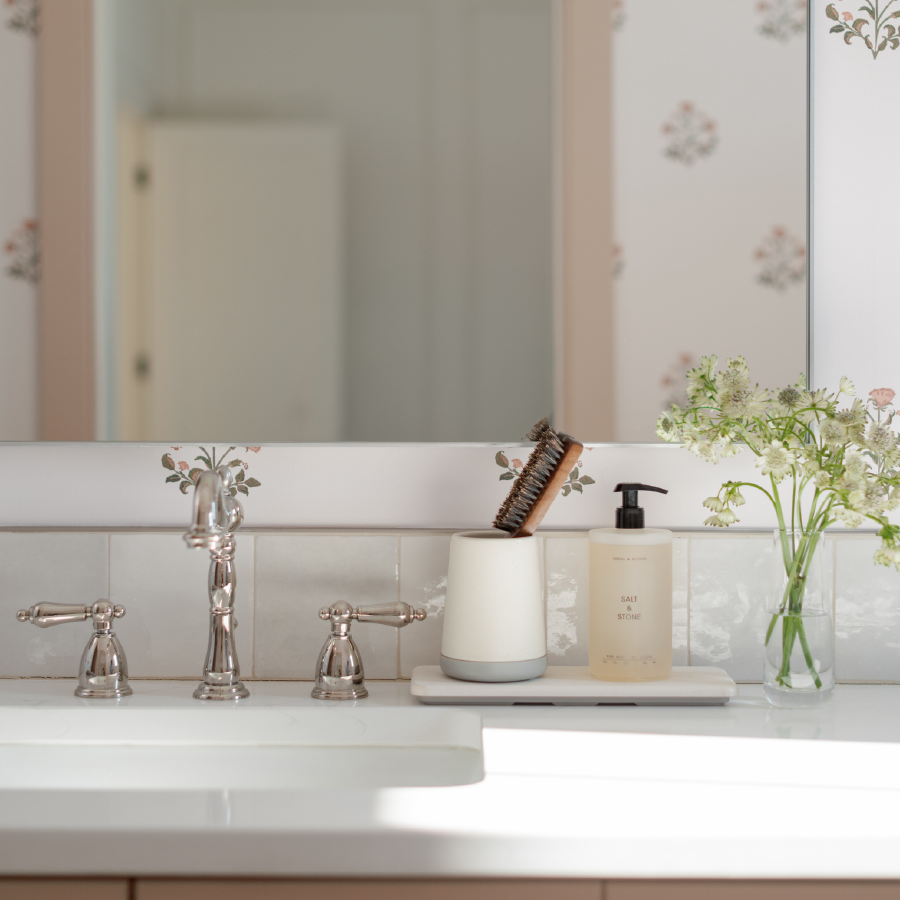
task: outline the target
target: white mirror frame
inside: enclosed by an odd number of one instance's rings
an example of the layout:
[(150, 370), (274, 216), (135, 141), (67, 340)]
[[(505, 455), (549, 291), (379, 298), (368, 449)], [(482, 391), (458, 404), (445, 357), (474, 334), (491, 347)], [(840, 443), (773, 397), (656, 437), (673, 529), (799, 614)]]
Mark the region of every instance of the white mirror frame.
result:
[[(243, 498), (246, 528), (361, 529), (455, 529), (488, 527), (509, 487), (496, 455), (525, 460), (531, 445), (515, 444), (264, 444), (256, 448), (237, 447), (227, 458), (240, 458), (245, 477), (260, 481)], [(190, 515), (190, 488), (180, 491), (181, 478), (165, 481), (195, 466), (200, 447), (151, 444), (84, 443), (0, 443), (0, 465), (10, 478), (0, 514), (0, 527), (85, 528), (186, 528)], [(755, 480), (754, 456), (746, 451), (713, 467), (670, 444), (586, 444), (579, 475), (593, 480), (557, 499), (543, 524), (549, 530), (579, 530), (612, 524), (617, 499), (612, 490), (616, 482), (638, 480), (670, 489), (669, 496), (653, 495), (646, 498), (648, 525), (686, 530), (699, 529), (706, 514), (700, 503), (728, 479)], [(593, 124), (574, 117), (561, 123), (563, 180), (559, 257), (559, 316), (587, 308), (566, 298), (587, 296), (603, 279), (607, 260), (598, 261), (590, 235), (591, 216), (601, 229), (606, 227), (596, 211), (596, 194), (579, 190), (592, 171), (585, 168), (599, 143)], [(568, 29), (560, 29), (561, 41), (582, 39), (586, 31), (572, 24), (579, 15), (597, 15), (598, 0), (557, 0), (559, 17), (570, 16)], [(563, 75), (581, 90), (588, 90), (590, 69), (578, 70), (593, 49), (586, 39), (575, 54), (566, 54)], [(738, 530), (772, 528), (771, 513), (762, 503), (748, 497)], [(565, 319), (566, 332), (585, 336), (611, 313), (611, 298), (606, 298), (593, 322)], [(72, 15), (76, 4), (89, 15), (92, 0), (45, 0)], [(71, 202), (90, 205), (82, 182), (68, 185)], [(589, 415), (612, 415), (601, 408), (606, 399), (583, 397)], [(578, 435), (578, 417), (568, 409), (563, 426)], [(75, 288), (91, 298), (89, 274), (83, 273)], [(592, 354), (596, 349), (587, 341), (576, 352)], [(45, 243), (63, 239), (64, 235), (45, 235)], [(573, 369), (577, 361), (570, 353), (565, 366)], [(602, 366), (593, 384), (604, 384)], [(565, 384), (566, 372), (559, 372), (558, 383)], [(162, 465), (165, 455), (175, 468)], [(71, 279), (65, 293), (74, 292)]]

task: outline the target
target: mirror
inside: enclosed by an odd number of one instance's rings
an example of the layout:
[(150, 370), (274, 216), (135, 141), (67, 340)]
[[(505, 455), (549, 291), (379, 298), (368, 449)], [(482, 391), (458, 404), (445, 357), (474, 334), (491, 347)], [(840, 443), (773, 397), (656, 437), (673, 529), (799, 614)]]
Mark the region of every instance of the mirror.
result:
[[(108, 340), (97, 343), (106, 439), (511, 441), (559, 402), (559, 376), (570, 335), (559, 326), (560, 196), (558, 28), (567, 0), (97, 0), (96, 127), (99, 309)], [(657, 411), (679, 396), (684, 371), (702, 354), (745, 355), (761, 384), (783, 384), (805, 368), (806, 74), (805, 13), (799, 0), (683, 0), (595, 0), (610, 9), (612, 106), (609, 129), (613, 165), (596, 174), (612, 183), (613, 251), (598, 239), (597, 258), (608, 258), (614, 324), (596, 337), (598, 359), (613, 358), (611, 380), (581, 361), (574, 378), (614, 402), (615, 426), (584, 439), (651, 440)]]

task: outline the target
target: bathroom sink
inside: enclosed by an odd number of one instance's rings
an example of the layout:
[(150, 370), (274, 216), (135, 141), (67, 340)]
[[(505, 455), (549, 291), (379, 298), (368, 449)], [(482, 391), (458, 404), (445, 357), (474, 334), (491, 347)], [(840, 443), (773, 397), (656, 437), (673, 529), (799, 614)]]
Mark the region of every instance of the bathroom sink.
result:
[(198, 704), (189, 708), (131, 708), (121, 705), (101, 708), (5, 707), (0, 718), (0, 790), (254, 790), (287, 790), (459, 785), (476, 783), (484, 777), (480, 717), (468, 711), (407, 708), (369, 708), (247, 707)]

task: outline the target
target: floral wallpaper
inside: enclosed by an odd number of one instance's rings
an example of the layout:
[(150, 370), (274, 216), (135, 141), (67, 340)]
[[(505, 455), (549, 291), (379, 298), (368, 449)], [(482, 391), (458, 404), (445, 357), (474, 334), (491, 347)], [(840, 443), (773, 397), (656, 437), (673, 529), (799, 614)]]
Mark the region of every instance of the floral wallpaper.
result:
[[(235, 483), (230, 492), (234, 497), (238, 494), (249, 495), (251, 488), (261, 487), (261, 483), (257, 478), (246, 476), (251, 463), (237, 456), (227, 458), (237, 450), (236, 446), (231, 446), (222, 452), (214, 446), (210, 449), (200, 446), (198, 455), (193, 457), (193, 462), (202, 465), (193, 465), (186, 459), (178, 459), (168, 452), (161, 457), (162, 468), (172, 473), (165, 478), (165, 482), (177, 485), (182, 494), (186, 494), (193, 486), (202, 471), (215, 469), (224, 464), (234, 470)], [(181, 446), (170, 447), (177, 455), (190, 457), (192, 452)], [(244, 448), (245, 453), (258, 454), (262, 448), (258, 446)]]
[(759, 264), (758, 274), (756, 279), (760, 284), (783, 292), (792, 285), (803, 282), (806, 276), (806, 247), (803, 241), (789, 234), (783, 227), (778, 226), (773, 228), (770, 234), (755, 251), (755, 257)]
[(672, 114), (662, 126), (662, 131), (667, 140), (664, 155), (669, 159), (689, 165), (713, 153), (718, 144), (718, 138), (715, 121), (701, 111), (697, 110), (691, 102), (686, 101), (681, 103), (677, 111)]
[(37, 36), (39, 25), (39, 5), (37, 0), (5, 0), (7, 11), (6, 26), (12, 30), (22, 32), (32, 37)]
[(857, 8), (855, 2), (842, 9), (845, 0), (838, 0), (837, 4), (831, 3), (825, 9), (826, 16), (837, 23), (830, 28), (831, 33), (841, 35), (845, 44), (850, 45), (856, 39), (870, 51), (874, 60), (885, 49), (896, 50), (900, 45), (900, 21), (900, 7), (893, 7), (897, 0), (872, 0)]
[(40, 232), (36, 217), (37, 208), (35, 162), (35, 71), (36, 37), (39, 27), (39, 8), (36, 0), (0, 0), (0, 121), (4, 122), (0, 134), (0, 440), (31, 440), (37, 437), (37, 289), (40, 276)]
[(40, 256), (39, 233), (36, 220), (26, 219), (5, 244), (5, 252), (10, 261), (5, 270), (6, 275), (12, 278), (20, 279), (31, 285), (37, 285), (40, 278)]
[(762, 0), (757, 5), (757, 10), (762, 21), (758, 30), (760, 35), (782, 42), (789, 41), (792, 37), (805, 35), (807, 20), (807, 5), (806, 0)]
[[(679, 402), (684, 369), (704, 354), (745, 355), (766, 383), (788, 383), (805, 364), (806, 296), (806, 0), (617, 0), (613, 7), (613, 137), (614, 233), (613, 266), (616, 334), (615, 439), (623, 441), (656, 441), (650, 420), (671, 402)], [(774, 337), (769, 322), (779, 321)], [(831, 0), (835, 7), (853, 0)]]

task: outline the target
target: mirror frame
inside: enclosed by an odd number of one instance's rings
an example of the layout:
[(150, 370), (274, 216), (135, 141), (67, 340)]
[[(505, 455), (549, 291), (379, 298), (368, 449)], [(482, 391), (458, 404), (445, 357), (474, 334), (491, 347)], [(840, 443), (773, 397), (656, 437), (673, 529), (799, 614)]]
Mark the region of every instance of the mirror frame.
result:
[[(40, 296), (39, 337), (42, 366), (40, 433), (44, 442), (0, 444), (0, 464), (17, 475), (0, 513), (0, 528), (184, 528), (190, 513), (189, 497), (165, 479), (171, 474), (159, 460), (173, 452), (171, 445), (90, 442), (105, 426), (97, 401), (96, 352), (108, 338), (95, 324), (99, 246), (106, 223), (98, 222), (94, 149), (97, 127), (93, 110), (102, 61), (92, 56), (102, 18), (95, 12), (111, 0), (44, 0), (38, 54), (39, 191), (45, 260)], [(612, 291), (608, 259), (595, 252), (599, 241), (612, 245), (610, 141), (605, 128), (610, 106), (609, 29), (610, 0), (554, 0), (556, 68), (554, 298), (556, 357), (555, 390), (561, 427), (586, 438), (603, 439), (612, 431), (612, 398), (589, 388), (612, 380), (612, 346), (599, 344), (595, 335), (611, 335)], [(526, 454), (531, 444), (266, 444), (243, 451), (262, 486), (244, 499), (248, 528), (303, 528), (450, 529), (487, 527), (507, 490), (497, 471), (497, 452)], [(648, 517), (657, 526), (697, 531), (703, 518), (700, 502), (724, 480), (747, 478), (755, 472), (749, 452), (710, 468), (673, 445), (587, 443), (582, 466), (597, 485), (556, 502), (544, 522), (545, 529), (579, 531), (611, 522), (616, 499), (601, 486), (636, 478), (673, 487), (669, 497), (647, 501)], [(770, 528), (768, 510), (748, 502), (739, 531)], [(199, 447), (178, 448), (191, 459)]]

